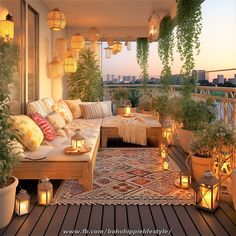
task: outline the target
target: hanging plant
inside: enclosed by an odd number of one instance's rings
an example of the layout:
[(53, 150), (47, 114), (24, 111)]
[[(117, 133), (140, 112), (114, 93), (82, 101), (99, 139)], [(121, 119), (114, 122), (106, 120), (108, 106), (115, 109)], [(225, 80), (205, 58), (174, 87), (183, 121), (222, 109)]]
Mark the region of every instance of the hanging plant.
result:
[(199, 54), (200, 50), (200, 42), (199, 37), (201, 32), (202, 26), (201, 19), (202, 21), (201, 10), (201, 0), (178, 0), (177, 3), (177, 47), (179, 54), (180, 52), (180, 57), (183, 62), (183, 67), (182, 65), (181, 73), (186, 77), (191, 76), (192, 71), (194, 68), (195, 63), (194, 56)]
[(162, 84), (164, 89), (168, 91), (170, 87), (171, 79), (171, 64), (173, 60), (173, 51), (174, 43), (173, 24), (170, 16), (165, 16), (162, 20), (160, 24), (159, 38), (158, 43), (158, 51), (161, 61), (163, 65), (163, 69), (161, 73), (162, 78), (161, 81)]
[(143, 82), (144, 86), (146, 86), (148, 78), (148, 64), (149, 46), (148, 39), (146, 38), (138, 38), (137, 41), (137, 46), (136, 50), (137, 56), (137, 62), (139, 65), (142, 71), (141, 73), (143, 78)]

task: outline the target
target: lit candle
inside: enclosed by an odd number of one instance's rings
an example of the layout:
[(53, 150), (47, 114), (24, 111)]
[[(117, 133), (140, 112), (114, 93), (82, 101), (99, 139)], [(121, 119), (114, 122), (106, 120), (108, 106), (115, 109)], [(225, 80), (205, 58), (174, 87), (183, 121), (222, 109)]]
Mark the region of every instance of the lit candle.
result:
[(163, 130), (162, 135), (165, 139), (167, 137), (167, 133), (168, 132), (164, 131)]
[(16, 195), (15, 206), (15, 211), (19, 216), (24, 215), (28, 213), (29, 213), (30, 203), (30, 197), (28, 193), (25, 191), (27, 190), (21, 189), (19, 193)]
[(166, 161), (164, 161), (163, 164), (163, 168), (164, 170), (168, 170), (169, 166), (168, 162)]
[(161, 156), (164, 160), (167, 156), (167, 154), (166, 150), (162, 150), (161, 152)]
[(131, 112), (131, 108), (130, 107), (126, 107), (125, 110), (125, 115), (128, 116), (129, 116)]
[(51, 196), (50, 192), (43, 192), (43, 194), (42, 192), (40, 196), (39, 203), (41, 205), (48, 205), (51, 201)]

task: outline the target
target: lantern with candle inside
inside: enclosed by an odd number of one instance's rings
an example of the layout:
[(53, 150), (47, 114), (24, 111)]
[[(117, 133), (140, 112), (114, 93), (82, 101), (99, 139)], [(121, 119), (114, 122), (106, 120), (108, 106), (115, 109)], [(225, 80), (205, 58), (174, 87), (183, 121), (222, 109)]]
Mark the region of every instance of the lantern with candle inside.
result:
[(130, 101), (131, 100), (126, 100), (124, 104), (124, 116), (132, 116), (131, 111), (132, 105)]
[(191, 185), (191, 176), (188, 170), (184, 170), (186, 171), (180, 171), (179, 177), (180, 178), (175, 181), (175, 186), (179, 188), (185, 189), (189, 189)]
[(164, 170), (168, 170), (169, 168), (169, 164), (167, 160), (166, 159), (163, 163), (163, 168)]
[(167, 158), (168, 153), (167, 152), (168, 148), (168, 144), (166, 140), (167, 139), (162, 138), (159, 146), (161, 156), (163, 159)]
[(217, 178), (215, 177), (211, 171), (205, 171), (202, 176), (198, 179), (197, 183), (196, 196), (196, 205), (197, 207), (205, 210), (210, 212), (214, 212), (214, 210), (218, 207), (219, 189), (219, 182)]
[(53, 187), (51, 183), (47, 177), (44, 178), (39, 181), (38, 186), (38, 190), (37, 194), (38, 204), (41, 205), (45, 206), (49, 205), (53, 197)]
[(22, 189), (21, 189), (19, 193), (17, 194), (15, 204), (15, 210), (16, 214), (20, 216), (23, 215), (27, 214), (29, 213), (30, 203), (30, 197), (26, 190)]
[(79, 150), (84, 147), (85, 147), (85, 139), (79, 132), (77, 133), (71, 137), (71, 147), (75, 149)]
[(168, 144), (172, 144), (172, 128), (170, 127), (163, 127), (162, 130), (162, 137), (165, 138), (166, 138)]

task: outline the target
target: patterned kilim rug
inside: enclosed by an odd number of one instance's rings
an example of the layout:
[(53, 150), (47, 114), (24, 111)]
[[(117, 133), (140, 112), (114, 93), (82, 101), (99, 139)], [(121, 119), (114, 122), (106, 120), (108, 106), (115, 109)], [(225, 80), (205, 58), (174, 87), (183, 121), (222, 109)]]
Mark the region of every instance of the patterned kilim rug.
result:
[(136, 148), (138, 149), (126, 148), (113, 148), (99, 151), (94, 174), (94, 180), (93, 191), (88, 192), (84, 191), (77, 180), (67, 180), (62, 183), (55, 196), (52, 204), (107, 204), (136, 205), (177, 204), (194, 204), (194, 192), (192, 189), (186, 190), (179, 189), (174, 186), (174, 182), (178, 177), (179, 173), (179, 169), (173, 160), (169, 159), (169, 170), (163, 170), (163, 161), (159, 154), (159, 150), (155, 148)]

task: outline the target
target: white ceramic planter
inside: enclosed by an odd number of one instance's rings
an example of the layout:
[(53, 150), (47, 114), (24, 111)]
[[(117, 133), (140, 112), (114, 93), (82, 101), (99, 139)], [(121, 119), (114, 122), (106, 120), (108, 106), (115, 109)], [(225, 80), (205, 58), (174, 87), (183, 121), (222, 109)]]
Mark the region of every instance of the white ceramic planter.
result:
[(236, 210), (236, 169), (233, 169), (232, 176), (232, 198), (234, 206), (235, 212)]
[(180, 129), (179, 132), (179, 141), (180, 145), (183, 149), (185, 152), (189, 153), (190, 151), (190, 146), (194, 138), (194, 133), (191, 131), (183, 129)]
[(10, 221), (12, 217), (14, 210), (15, 200), (16, 188), (18, 184), (18, 179), (14, 177), (11, 178), (14, 178), (14, 182), (11, 184), (5, 187), (0, 189), (0, 228), (2, 228), (6, 226)]

